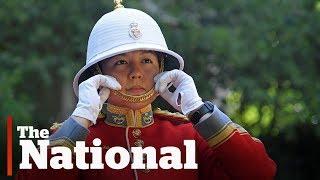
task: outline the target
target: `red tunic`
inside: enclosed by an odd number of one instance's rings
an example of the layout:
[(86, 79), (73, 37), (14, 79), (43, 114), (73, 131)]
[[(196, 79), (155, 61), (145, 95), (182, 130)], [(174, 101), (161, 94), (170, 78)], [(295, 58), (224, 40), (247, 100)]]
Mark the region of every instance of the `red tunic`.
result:
[(276, 171), (276, 165), (268, 156), (263, 145), (260, 140), (252, 137), (242, 128), (233, 123), (230, 124), (221, 131), (205, 141), (190, 122), (171, 114), (155, 113), (153, 122), (147, 126), (139, 128), (131, 127), (125, 128), (120, 126), (116, 127), (106, 123), (102, 119), (98, 119), (97, 124), (90, 127), (90, 132), (86, 140), (87, 146), (92, 146), (93, 139), (98, 138), (102, 140), (103, 156), (109, 148), (116, 146), (120, 146), (128, 149), (126, 137), (126, 129), (128, 141), (131, 147), (138, 146), (146, 147), (151, 146), (155, 147), (157, 151), (157, 164), (161, 156), (159, 151), (161, 147), (170, 146), (174, 146), (180, 148), (182, 163), (185, 162), (185, 151), (184, 140), (195, 140), (196, 144), (196, 160), (198, 164), (198, 169), (179, 169), (181, 170), (170, 169), (166, 170), (161, 168), (148, 170), (136, 170), (136, 175), (133, 169), (130, 168), (131, 162), (126, 168), (119, 170), (112, 169), (105, 164), (104, 169), (100, 170), (80, 170), (76, 169), (68, 170), (20, 170), (16, 179), (42, 179), (45, 177), (46, 180), (59, 178), (71, 180), (74, 179), (117, 179), (122, 180), (133, 179), (137, 176), (139, 180), (175, 180), (182, 179), (189, 180), (226, 179), (273, 179)]

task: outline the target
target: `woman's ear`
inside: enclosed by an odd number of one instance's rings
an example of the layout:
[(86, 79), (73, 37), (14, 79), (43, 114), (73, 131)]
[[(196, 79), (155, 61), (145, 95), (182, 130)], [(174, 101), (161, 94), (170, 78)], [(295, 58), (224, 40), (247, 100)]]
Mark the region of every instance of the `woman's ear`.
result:
[(159, 73), (163, 72), (164, 70), (164, 57), (163, 53), (157, 52), (156, 53), (158, 59), (159, 67)]
[(161, 59), (160, 62), (160, 68), (159, 73), (163, 72), (164, 70), (164, 59)]

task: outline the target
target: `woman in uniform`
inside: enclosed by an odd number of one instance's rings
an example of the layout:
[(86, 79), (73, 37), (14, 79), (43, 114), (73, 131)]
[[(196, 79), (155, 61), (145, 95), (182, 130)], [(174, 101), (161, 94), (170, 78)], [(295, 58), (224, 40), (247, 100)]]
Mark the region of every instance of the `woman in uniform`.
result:
[[(247, 131), (233, 122), (211, 102), (207, 101), (203, 102), (198, 93), (192, 77), (183, 72), (184, 62), (183, 58), (175, 52), (168, 49), (165, 39), (158, 25), (154, 19), (142, 11), (123, 7), (120, 2), (116, 0), (116, 8), (100, 18), (91, 31), (88, 43), (86, 65), (76, 74), (73, 84), (74, 91), (79, 100), (74, 112), (50, 138), (50, 146), (66, 146), (72, 148), (76, 141), (86, 141), (87, 146), (93, 146), (93, 139), (100, 138), (98, 143), (103, 149), (103, 154), (111, 148), (118, 146), (123, 147), (129, 151), (134, 147), (153, 147), (157, 150), (156, 159), (158, 163), (161, 156), (159, 152), (161, 147), (173, 146), (180, 149), (182, 162), (186, 161), (186, 152), (183, 140), (194, 140), (196, 146), (194, 153), (198, 167), (194, 168), (183, 167), (172, 164), (168, 169), (156, 168), (131, 169), (130, 165), (122, 169), (118, 170), (106, 166), (102, 169), (94, 169), (82, 170), (75, 167), (73, 170), (52, 170), (21, 171), (18, 177), (25, 179), (42, 178), (47, 175), (47, 179), (61, 178), (76, 179), (129, 179), (142, 180), (151, 179), (155, 180), (160, 179), (172, 180), (183, 179), (193, 180), (200, 179), (271, 179), (275, 176), (276, 166), (266, 152), (263, 143), (250, 135)], [(180, 113), (171, 113), (153, 108), (151, 104), (159, 95)], [(150, 160), (147, 156), (144, 160)]]

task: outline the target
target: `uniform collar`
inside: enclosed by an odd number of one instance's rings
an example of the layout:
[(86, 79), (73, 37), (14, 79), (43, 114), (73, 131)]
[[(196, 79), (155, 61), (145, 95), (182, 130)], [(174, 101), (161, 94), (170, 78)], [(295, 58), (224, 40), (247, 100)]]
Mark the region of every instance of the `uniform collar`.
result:
[(143, 108), (138, 110), (134, 110), (127, 108), (117, 106), (110, 104), (104, 104), (103, 108), (102, 108), (100, 116), (104, 116), (104, 122), (109, 125), (113, 126), (127, 128), (125, 127), (130, 127), (141, 128), (149, 126), (154, 123), (152, 108), (151, 104)]

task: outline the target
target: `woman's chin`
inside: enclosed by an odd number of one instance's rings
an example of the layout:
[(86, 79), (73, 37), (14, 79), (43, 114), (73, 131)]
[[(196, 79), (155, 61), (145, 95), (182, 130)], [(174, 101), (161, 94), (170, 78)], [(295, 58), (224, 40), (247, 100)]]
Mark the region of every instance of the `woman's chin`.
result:
[(143, 108), (150, 104), (156, 99), (157, 95), (157, 94), (154, 95), (148, 99), (144, 101), (135, 103), (126, 101), (122, 99), (118, 96), (111, 93), (107, 101), (107, 103), (109, 103), (116, 106), (128, 108), (134, 110), (142, 109)]

